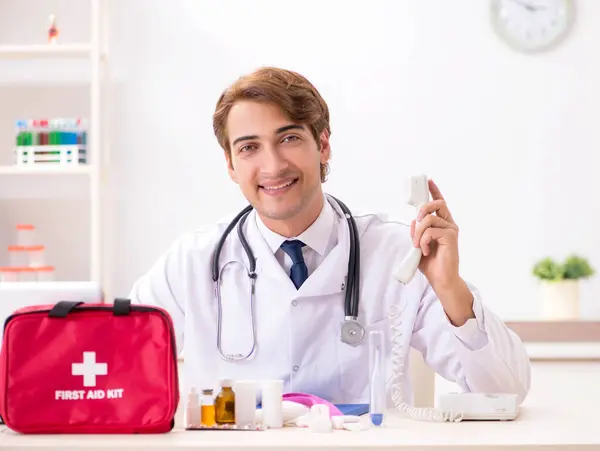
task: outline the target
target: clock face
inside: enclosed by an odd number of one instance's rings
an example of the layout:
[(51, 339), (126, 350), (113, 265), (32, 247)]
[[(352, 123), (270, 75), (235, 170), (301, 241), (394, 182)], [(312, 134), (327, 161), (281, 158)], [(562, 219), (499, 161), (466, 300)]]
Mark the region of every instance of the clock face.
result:
[(546, 50), (553, 47), (563, 40), (571, 29), (574, 19), (574, 11), (573, 0), (492, 0), (492, 19), (495, 30), (511, 47), (524, 52), (533, 52)]

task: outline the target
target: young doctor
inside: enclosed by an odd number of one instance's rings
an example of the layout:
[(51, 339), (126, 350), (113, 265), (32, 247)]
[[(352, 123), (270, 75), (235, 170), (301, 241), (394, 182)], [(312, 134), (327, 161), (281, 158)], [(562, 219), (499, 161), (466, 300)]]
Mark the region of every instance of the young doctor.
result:
[[(518, 337), (486, 306), (476, 290), (462, 279), (459, 267), (458, 228), (438, 187), (430, 180), (431, 201), (420, 210), (420, 224), (408, 226), (395, 222), (387, 222), (374, 214), (354, 216), (359, 248), (358, 307), (346, 301), (352, 238), (351, 225), (337, 200), (323, 193), (331, 150), (328, 106), (313, 85), (300, 74), (277, 68), (262, 68), (237, 80), (219, 98), (214, 115), (214, 132), (224, 151), (228, 172), (254, 209), (230, 229), (218, 253), (217, 249), (230, 220), (182, 236), (132, 288), (131, 301), (162, 306), (173, 316), (179, 352), (184, 350), (185, 384), (199, 388), (218, 388), (219, 379), (283, 379), (285, 392), (306, 392), (336, 403), (368, 403), (369, 368), (368, 333), (377, 329), (385, 334), (387, 363), (391, 360), (390, 306), (402, 308), (400, 350), (407, 357), (410, 345), (422, 353), (427, 364), (440, 375), (459, 384), (465, 391), (516, 393), (521, 403), (530, 387), (530, 362)], [(395, 268), (412, 246), (421, 247), (423, 255), (418, 272), (406, 286), (393, 278)], [(343, 329), (347, 316), (356, 316), (364, 335)], [(413, 399), (409, 380), (405, 380), (406, 399)], [(351, 338), (364, 337), (357, 345)]]

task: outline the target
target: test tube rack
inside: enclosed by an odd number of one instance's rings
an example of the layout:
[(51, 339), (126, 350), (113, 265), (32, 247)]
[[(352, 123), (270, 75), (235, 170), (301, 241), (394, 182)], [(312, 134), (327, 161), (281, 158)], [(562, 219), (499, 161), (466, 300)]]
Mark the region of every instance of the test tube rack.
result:
[(17, 120), (16, 125), (15, 165), (21, 165), (43, 164), (74, 165), (87, 164), (87, 138), (86, 121), (80, 118), (62, 119), (33, 119)]

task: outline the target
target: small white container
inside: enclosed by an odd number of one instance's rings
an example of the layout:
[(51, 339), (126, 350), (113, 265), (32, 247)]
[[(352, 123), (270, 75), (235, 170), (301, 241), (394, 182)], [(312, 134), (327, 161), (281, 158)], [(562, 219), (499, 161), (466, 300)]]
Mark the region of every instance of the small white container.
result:
[(28, 260), (28, 266), (33, 267), (42, 267), (46, 265), (45, 258), (45, 246), (41, 245), (34, 246), (27, 246)]
[(55, 268), (52, 266), (41, 266), (43, 267), (36, 268), (37, 276), (37, 281), (40, 282), (50, 282), (54, 281), (55, 277)]
[(35, 244), (35, 227), (30, 224), (19, 224), (16, 226), (17, 234), (17, 245), (22, 246), (30, 246)]
[(24, 267), (29, 265), (29, 254), (26, 246), (8, 246), (9, 258), (9, 263), (11, 267)]
[(279, 428), (283, 427), (283, 380), (270, 380), (264, 382), (262, 388), (262, 401), (263, 425), (269, 428)]
[(25, 282), (37, 282), (38, 280), (38, 272), (37, 268), (25, 267), (21, 267), (20, 269), (19, 267), (20, 276), (20, 280), (18, 281)]
[(254, 428), (256, 425), (256, 405), (258, 385), (255, 381), (236, 381), (234, 385), (235, 399), (235, 422), (239, 429), (245, 427)]
[(20, 282), (20, 268), (8, 267), (0, 267), (0, 282)]

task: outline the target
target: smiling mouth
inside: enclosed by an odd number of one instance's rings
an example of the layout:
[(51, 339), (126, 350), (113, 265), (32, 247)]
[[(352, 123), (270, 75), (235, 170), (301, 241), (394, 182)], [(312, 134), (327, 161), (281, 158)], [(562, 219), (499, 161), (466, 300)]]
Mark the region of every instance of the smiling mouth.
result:
[(294, 179), (281, 183), (277, 185), (267, 186), (259, 185), (259, 188), (271, 193), (275, 193), (279, 191), (281, 191), (297, 183), (298, 179), (299, 178), (294, 178)]

